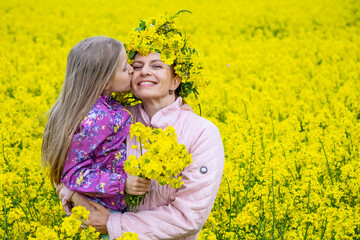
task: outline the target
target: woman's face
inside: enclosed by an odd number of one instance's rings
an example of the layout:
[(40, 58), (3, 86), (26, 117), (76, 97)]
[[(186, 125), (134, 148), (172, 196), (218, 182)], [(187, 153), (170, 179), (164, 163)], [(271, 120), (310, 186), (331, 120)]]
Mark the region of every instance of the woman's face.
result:
[(134, 95), (144, 101), (148, 100), (155, 101), (165, 101), (169, 99), (174, 97), (174, 95), (169, 95), (169, 90), (171, 89), (175, 90), (180, 83), (180, 78), (176, 76), (170, 68), (170, 66), (161, 61), (159, 53), (150, 53), (146, 56), (138, 54), (135, 56), (133, 66), (134, 71), (132, 79), (132, 88)]
[(112, 92), (122, 92), (129, 91), (131, 86), (131, 82), (133, 70), (132, 66), (127, 62), (127, 55), (125, 49), (123, 48), (120, 54), (119, 60), (115, 70), (115, 74), (113, 80), (110, 82), (109, 87), (109, 91)]

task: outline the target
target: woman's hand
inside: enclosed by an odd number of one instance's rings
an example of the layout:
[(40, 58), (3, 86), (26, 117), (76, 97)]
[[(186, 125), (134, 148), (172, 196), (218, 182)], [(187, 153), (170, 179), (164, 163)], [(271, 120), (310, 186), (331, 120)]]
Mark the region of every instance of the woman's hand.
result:
[(79, 206), (79, 205), (84, 207), (91, 212), (88, 218), (89, 219), (88, 221), (84, 221), (85, 226), (88, 227), (89, 225), (95, 228), (97, 232), (99, 232), (103, 234), (107, 234), (107, 229), (106, 225), (110, 214), (109, 210), (104, 207), (103, 206), (85, 198), (78, 193), (75, 192), (72, 196), (71, 199), (73, 206)]
[(191, 106), (185, 103), (186, 104), (184, 104), (179, 107), (183, 110), (193, 112), (195, 111), (191, 108)]
[[(97, 232), (101, 232), (99, 233), (104, 234), (108, 233), (106, 224), (107, 224), (109, 218), (110, 212), (109, 210), (100, 204), (90, 201), (88, 201), (88, 204), (92, 206), (89, 207), (93, 210), (90, 210), (90, 214), (88, 218), (89, 219), (88, 221), (84, 221), (85, 226), (88, 227), (89, 225), (95, 228)], [(89, 210), (87, 206), (86, 208)]]
[(97, 209), (91, 204), (93, 203), (92, 201), (87, 199), (79, 194), (80, 193), (75, 192), (74, 193), (71, 198), (72, 205), (75, 206), (82, 206), (84, 207), (91, 212), (95, 210)]
[(127, 194), (136, 195), (143, 195), (150, 189), (151, 181), (151, 180), (138, 177), (130, 175), (128, 175), (128, 176), (125, 183), (125, 191)]

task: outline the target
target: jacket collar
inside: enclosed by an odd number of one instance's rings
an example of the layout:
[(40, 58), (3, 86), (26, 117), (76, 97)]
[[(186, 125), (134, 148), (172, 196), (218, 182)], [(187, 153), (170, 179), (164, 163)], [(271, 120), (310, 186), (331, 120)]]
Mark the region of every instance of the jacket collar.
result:
[(153, 128), (160, 128), (164, 129), (168, 126), (172, 125), (176, 122), (179, 117), (181, 111), (182, 99), (183, 98), (179, 97), (175, 100), (175, 102), (159, 111), (152, 117), (151, 122), (149, 117), (145, 111), (142, 104), (140, 105), (139, 110), (140, 115), (139, 117), (141, 118), (140, 122), (144, 123), (145, 126), (149, 126)]

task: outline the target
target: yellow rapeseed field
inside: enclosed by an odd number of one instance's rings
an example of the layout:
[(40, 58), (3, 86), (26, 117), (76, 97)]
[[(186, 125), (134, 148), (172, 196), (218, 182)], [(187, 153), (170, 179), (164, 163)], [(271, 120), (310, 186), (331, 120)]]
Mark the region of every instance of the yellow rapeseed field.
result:
[[(140, 20), (167, 12), (173, 14), (182, 9), (190, 10), (193, 14), (183, 14), (177, 18), (177, 25), (185, 29), (205, 63), (210, 84), (207, 88), (200, 90), (201, 114), (220, 128), (226, 154), (224, 176), (214, 207), (198, 239), (360, 239), (360, 5), (358, 0), (226, 0), (138, 1), (110, 0), (103, 1), (87, 0), (3, 0), (0, 4), (0, 193), (0, 239), (95, 239), (94, 229), (78, 232), (81, 221), (76, 220), (88, 214), (81, 209), (71, 217), (65, 217), (57, 195), (41, 165), (41, 142), (46, 119), (46, 113), (56, 100), (64, 80), (67, 54), (76, 43), (87, 37), (103, 35), (125, 41), (130, 29), (137, 26)], [(122, 239), (136, 239), (135, 234), (130, 234)], [(200, 109), (193, 106), (199, 114)]]

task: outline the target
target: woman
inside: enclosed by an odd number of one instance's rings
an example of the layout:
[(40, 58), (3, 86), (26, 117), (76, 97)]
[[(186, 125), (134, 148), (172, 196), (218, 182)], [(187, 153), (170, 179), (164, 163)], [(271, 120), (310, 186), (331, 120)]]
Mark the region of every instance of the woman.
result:
[[(193, 163), (182, 171), (184, 185), (178, 189), (173, 189), (169, 186), (160, 186), (156, 181), (152, 181), (150, 189), (146, 196), (144, 204), (140, 204), (137, 213), (127, 212), (123, 214), (119, 213), (111, 213), (100, 205), (87, 201), (78, 194), (74, 194), (71, 199), (77, 205), (82, 205), (90, 209), (91, 213), (87, 223), (103, 233), (108, 232), (110, 239), (116, 239), (125, 232), (136, 232), (141, 239), (196, 239), (212, 208), (221, 180), (224, 163), (224, 153), (220, 133), (214, 124), (190, 111), (181, 110), (182, 96), (186, 97), (189, 92), (197, 93), (197, 87), (201, 85), (201, 66), (198, 62), (196, 51), (189, 46), (188, 42), (174, 26), (172, 17), (161, 16), (160, 18), (143, 21), (131, 36), (127, 48), (129, 52), (129, 57), (133, 59), (133, 68), (132, 87), (134, 95), (143, 101), (142, 103), (128, 108), (134, 117), (134, 121), (142, 123), (153, 128), (165, 128), (170, 125), (174, 127), (177, 133), (179, 143), (186, 145), (188, 152), (192, 154)], [(130, 148), (135, 142), (128, 137), (127, 142), (127, 156), (140, 154), (139, 150)], [(65, 203), (71, 196), (72, 192), (62, 187), (59, 196)], [(159, 38), (167, 39), (160, 44)]]

